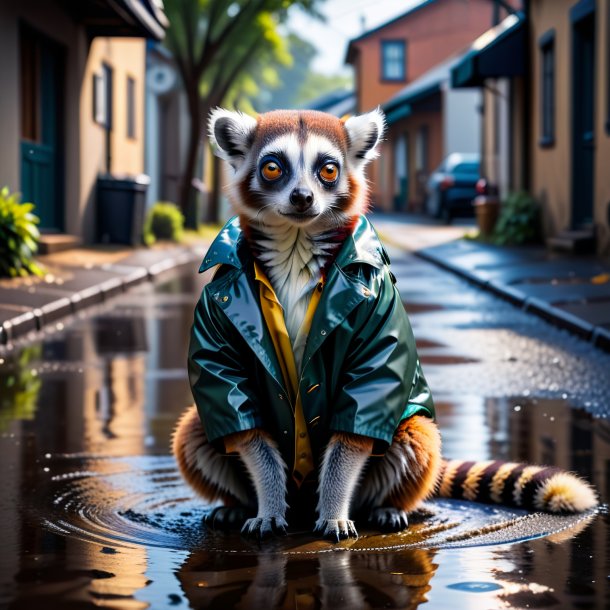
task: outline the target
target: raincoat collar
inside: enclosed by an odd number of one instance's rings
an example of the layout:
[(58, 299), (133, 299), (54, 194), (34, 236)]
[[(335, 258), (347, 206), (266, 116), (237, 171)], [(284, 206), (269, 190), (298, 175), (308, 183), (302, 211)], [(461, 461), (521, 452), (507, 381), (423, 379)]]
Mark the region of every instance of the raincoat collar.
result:
[[(361, 215), (357, 220), (352, 234), (347, 238), (336, 259), (336, 265), (342, 268), (352, 264), (361, 263), (370, 265), (376, 268), (380, 268), (389, 261), (388, 257), (374, 229), (366, 217)], [(239, 217), (235, 216), (228, 221), (213, 242), (203, 260), (199, 269), (201, 273), (215, 266), (225, 264), (241, 270), (252, 256), (244, 252), (245, 240), (240, 226)]]

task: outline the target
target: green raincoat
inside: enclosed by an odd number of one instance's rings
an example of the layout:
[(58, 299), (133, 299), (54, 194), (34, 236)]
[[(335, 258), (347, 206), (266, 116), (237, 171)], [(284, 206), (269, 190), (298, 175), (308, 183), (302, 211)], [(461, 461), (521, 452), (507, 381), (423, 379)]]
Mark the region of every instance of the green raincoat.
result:
[[(315, 464), (333, 432), (348, 432), (376, 439), (375, 452), (383, 452), (391, 441), (398, 424), (404, 419), (416, 414), (434, 418), (433, 400), (421, 370), (410, 324), (389, 268), (389, 259), (370, 223), (362, 215), (329, 270), (319, 304), (315, 312), (303, 357), (299, 389)], [(227, 223), (213, 243), (200, 268), (201, 272), (220, 265), (213, 280), (205, 286), (195, 311), (189, 350), (189, 378), (195, 401), (209, 440), (214, 443), (230, 434), (259, 427), (269, 432), (278, 443), (281, 454), (288, 465), (294, 464), (295, 432), (294, 411), (260, 307), (259, 287), (254, 277), (254, 261), (239, 226), (239, 220), (235, 218)]]

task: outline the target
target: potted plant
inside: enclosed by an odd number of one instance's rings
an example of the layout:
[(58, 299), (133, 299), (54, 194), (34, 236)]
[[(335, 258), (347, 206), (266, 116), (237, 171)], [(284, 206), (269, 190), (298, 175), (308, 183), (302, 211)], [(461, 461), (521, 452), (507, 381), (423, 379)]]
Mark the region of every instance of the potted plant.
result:
[(500, 203), (497, 186), (489, 183), (485, 178), (481, 178), (476, 185), (477, 196), (473, 201), (478, 227), (481, 235), (485, 237), (491, 237), (500, 213)]

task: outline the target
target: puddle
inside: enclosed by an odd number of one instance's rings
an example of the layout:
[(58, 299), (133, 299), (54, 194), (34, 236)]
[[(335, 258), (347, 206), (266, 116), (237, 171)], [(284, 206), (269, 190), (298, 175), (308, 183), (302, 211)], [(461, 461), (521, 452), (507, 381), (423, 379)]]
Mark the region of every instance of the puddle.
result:
[[(211, 531), (201, 524), (209, 509), (201, 500), (194, 498), (176, 470), (173, 459), (168, 457), (152, 457), (111, 459), (97, 458), (84, 460), (65, 457), (57, 460), (46, 460), (43, 471), (50, 476), (37, 507), (41, 521), (49, 531), (110, 547), (135, 546), (158, 547), (176, 550), (204, 550), (211, 553), (256, 554), (261, 552), (261, 545), (243, 540), (238, 534), (219, 534)], [(288, 536), (265, 544), (265, 552), (294, 555), (336, 551), (399, 551), (416, 548), (455, 548), (507, 543), (554, 535), (569, 530), (575, 533), (588, 523), (594, 515), (561, 516), (529, 514), (524, 511), (443, 499), (426, 503), (423, 513), (412, 515), (410, 527), (405, 532), (384, 535), (362, 529), (358, 539), (333, 544), (303, 531), (290, 531)]]
[[(201, 289), (201, 278), (182, 276), (157, 287), (144, 285), (64, 327), (39, 344), (0, 354), (0, 486), (0, 518), (3, 524), (3, 551), (0, 555), (0, 606), (12, 608), (114, 608), (121, 610), (152, 608), (389, 608), (474, 609), (544, 607), (608, 608), (608, 514), (560, 517), (527, 514), (517, 510), (444, 500), (429, 502), (427, 512), (412, 516), (408, 531), (386, 536), (360, 527), (360, 539), (333, 545), (301, 531), (260, 547), (239, 537), (208, 532), (200, 523), (209, 507), (192, 497), (168, 456), (170, 430), (191, 398), (183, 362), (193, 307)], [(608, 360), (525, 315), (463, 284), (458, 300), (445, 297), (456, 287), (422, 262), (412, 262), (401, 270), (431, 281), (418, 283), (417, 303), (408, 306), (428, 380), (433, 388), (446, 457), (544, 462), (573, 470), (593, 482), (606, 502), (610, 477), (610, 423), (591, 414), (608, 403)]]

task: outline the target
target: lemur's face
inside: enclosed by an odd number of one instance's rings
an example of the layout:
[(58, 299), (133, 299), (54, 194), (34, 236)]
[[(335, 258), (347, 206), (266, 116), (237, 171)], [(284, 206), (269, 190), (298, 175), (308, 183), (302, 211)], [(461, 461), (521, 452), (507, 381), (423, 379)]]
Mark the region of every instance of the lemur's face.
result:
[(218, 109), (212, 113), (210, 121), (210, 137), (217, 153), (231, 164), (235, 171), (228, 193), (236, 212), (257, 223), (272, 224), (286, 223), (323, 229), (345, 225), (350, 217), (365, 211), (367, 203), (367, 188), (363, 170), (368, 161), (376, 156), (376, 147), (383, 133), (384, 117), (379, 110), (343, 121), (331, 115), (312, 111), (275, 111), (264, 114), (255, 119), (241, 113)]

